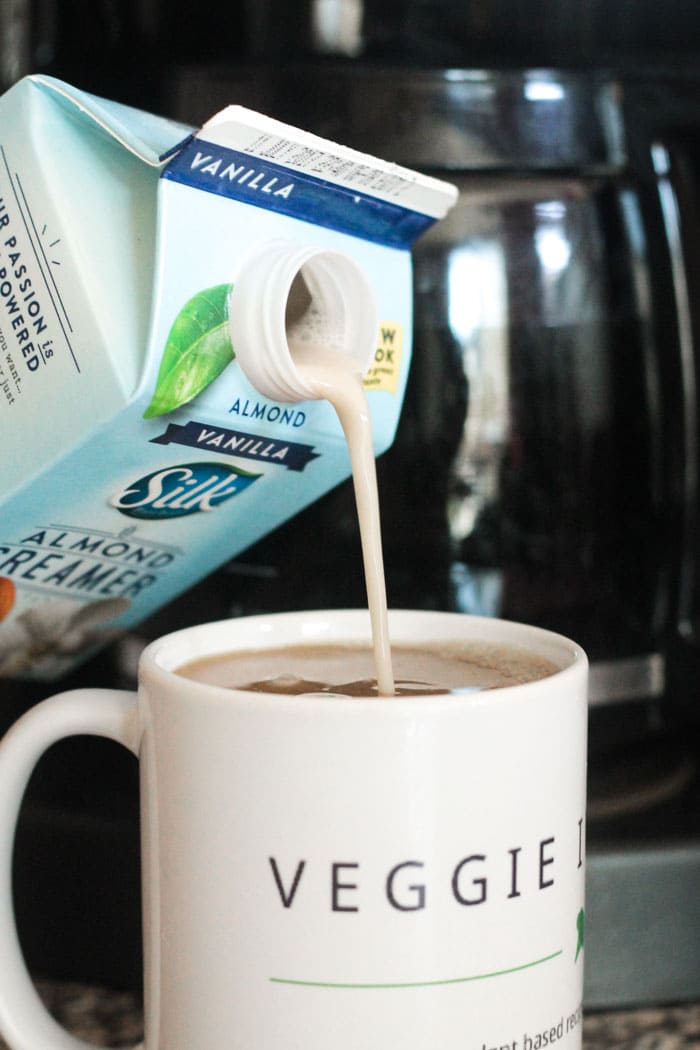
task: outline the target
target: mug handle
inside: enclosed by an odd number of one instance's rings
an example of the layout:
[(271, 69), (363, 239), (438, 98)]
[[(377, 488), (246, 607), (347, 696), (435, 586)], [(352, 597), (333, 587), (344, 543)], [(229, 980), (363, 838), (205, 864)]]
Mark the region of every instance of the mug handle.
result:
[(65, 737), (83, 734), (106, 737), (120, 743), (138, 756), (139, 735), (137, 695), (125, 691), (102, 689), (79, 689), (59, 694), (43, 701), (24, 714), (10, 729), (0, 743), (0, 945), (0, 1031), (12, 1050), (101, 1050), (97, 1046), (72, 1036), (54, 1019), (41, 1001), (26, 967), (17, 932), (12, 899), (12, 858), (17, 818), (26, 786), (37, 762), (50, 745)]

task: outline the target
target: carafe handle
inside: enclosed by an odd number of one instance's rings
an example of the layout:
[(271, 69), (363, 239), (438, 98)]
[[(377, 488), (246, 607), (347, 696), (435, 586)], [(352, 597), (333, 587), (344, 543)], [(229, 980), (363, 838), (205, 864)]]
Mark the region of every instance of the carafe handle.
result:
[(697, 709), (697, 693), (700, 676), (700, 547), (698, 541), (698, 524), (700, 520), (700, 417), (698, 413), (698, 394), (700, 371), (700, 315), (692, 294), (700, 272), (700, 254), (698, 250), (698, 232), (700, 228), (699, 162), (697, 151), (689, 150), (689, 144), (674, 134), (659, 136), (652, 148), (652, 161), (656, 175), (661, 214), (669, 251), (678, 330), (678, 418), (674, 421), (680, 435), (675, 458), (680, 462), (682, 472), (678, 480), (680, 512), (680, 543), (675, 555), (677, 576), (676, 614), (669, 643), (667, 678), (667, 693), (671, 705), (693, 712)]
[(26, 966), (18, 937), (12, 901), (12, 858), (16, 824), (25, 789), (37, 762), (50, 745), (65, 737), (82, 734), (108, 737), (138, 755), (137, 695), (125, 691), (98, 689), (82, 689), (59, 694), (41, 702), (22, 716), (8, 732), (0, 744), (0, 945), (0, 1031), (12, 1050), (101, 1050), (97, 1046), (75, 1037), (65, 1030), (50, 1014), (40, 999)]

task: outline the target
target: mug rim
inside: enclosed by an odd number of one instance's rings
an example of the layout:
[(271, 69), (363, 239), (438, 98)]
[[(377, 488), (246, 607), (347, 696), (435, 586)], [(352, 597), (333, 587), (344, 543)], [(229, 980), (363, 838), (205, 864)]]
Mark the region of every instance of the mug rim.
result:
[[(282, 709), (291, 700), (296, 711), (302, 705), (338, 707), (339, 696), (331, 694), (282, 694), (262, 691), (251, 692), (180, 677), (177, 670), (190, 662), (237, 650), (281, 648), (296, 645), (369, 643), (372, 637), (368, 609), (360, 609), (298, 610), (222, 619), (185, 627), (155, 639), (143, 650), (139, 662), (139, 681), (158, 682), (165, 686), (181, 683), (201, 697), (246, 700), (256, 705), (272, 702)], [(468, 693), (418, 694), (384, 697), (342, 697), (342, 710), (352, 706), (401, 709), (429, 704), (432, 708), (445, 704), (454, 708), (483, 703), (486, 696), (491, 704), (497, 697), (500, 705), (516, 695), (520, 703), (527, 693), (566, 686), (566, 680), (588, 670), (588, 658), (581, 646), (564, 635), (541, 627), (500, 618), (437, 610), (390, 609), (389, 625), (397, 645), (453, 645), (462, 638), (530, 649), (536, 643), (535, 652), (555, 663), (560, 668), (551, 675), (528, 682)], [(423, 629), (420, 635), (407, 638), (406, 632), (417, 620)], [(462, 624), (468, 634), (456, 631)]]

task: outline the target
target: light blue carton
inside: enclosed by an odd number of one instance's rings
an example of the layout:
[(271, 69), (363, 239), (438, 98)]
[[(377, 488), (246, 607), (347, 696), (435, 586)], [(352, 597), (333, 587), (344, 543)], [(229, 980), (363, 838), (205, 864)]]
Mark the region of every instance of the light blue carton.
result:
[(411, 352), (411, 243), (452, 205), (456, 191), (443, 183), (351, 151), (233, 105), (193, 135), (187, 127), (88, 95), (47, 76), (21, 80), (0, 101), (0, 675), (51, 679), (59, 676), (336, 485), (349, 474), (349, 457), (334, 411), (326, 402), (276, 403), (259, 395), (237, 365), (228, 326), (228, 291), (250, 250), (274, 239), (344, 252), (361, 266), (373, 289), (380, 315), (376, 359), (365, 379), (378, 454), (391, 444), (398, 420)]

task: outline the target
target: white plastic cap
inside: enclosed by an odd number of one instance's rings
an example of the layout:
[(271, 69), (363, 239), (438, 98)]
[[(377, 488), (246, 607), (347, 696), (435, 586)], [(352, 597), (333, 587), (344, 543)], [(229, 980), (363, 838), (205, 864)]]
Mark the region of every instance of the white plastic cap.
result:
[(363, 271), (353, 259), (340, 252), (278, 240), (266, 243), (244, 261), (234, 281), (229, 303), (229, 327), (236, 358), (247, 378), (260, 393), (276, 401), (291, 402), (318, 397), (294, 365), (294, 344), (297, 339), (313, 340), (357, 359), (359, 373), (364, 374), (372, 361), (376, 348), (378, 314), (373, 291)]

